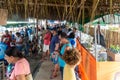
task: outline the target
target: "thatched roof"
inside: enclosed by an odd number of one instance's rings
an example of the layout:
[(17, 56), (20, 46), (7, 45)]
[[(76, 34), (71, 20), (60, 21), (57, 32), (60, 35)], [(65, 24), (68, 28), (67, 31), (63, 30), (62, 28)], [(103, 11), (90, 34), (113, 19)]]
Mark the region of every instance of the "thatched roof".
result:
[[(30, 17), (31, 18), (36, 17), (34, 18), (45, 19), (57, 19), (64, 20), (64, 19), (66, 20), (79, 21), (87, 17), (92, 17), (90, 16), (94, 17), (94, 14), (97, 15), (113, 13), (119, 13), (120, 11), (120, 0), (0, 0), (0, 8), (8, 9), (8, 13), (10, 21), (11, 20), (24, 20)], [(94, 11), (95, 9), (95, 13)], [(113, 2), (110, 2), (111, 1)], [(110, 5), (111, 4), (113, 5)], [(84, 16), (86, 17), (83, 17)]]

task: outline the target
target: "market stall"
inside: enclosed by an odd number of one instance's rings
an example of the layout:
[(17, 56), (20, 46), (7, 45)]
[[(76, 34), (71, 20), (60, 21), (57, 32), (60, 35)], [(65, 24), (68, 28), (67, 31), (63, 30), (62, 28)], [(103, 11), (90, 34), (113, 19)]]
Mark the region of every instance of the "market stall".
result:
[(106, 61), (101, 61), (103, 62), (98, 61), (97, 62), (95, 58), (84, 46), (83, 48), (83, 44), (82, 46), (78, 40), (77, 41), (77, 49), (79, 49), (81, 51), (82, 55), (82, 61), (80, 65), (79, 66), (79, 72), (82, 80), (120, 80), (120, 76), (119, 78), (120, 73), (120, 69), (119, 65), (120, 67), (120, 62)]
[[(101, 29), (103, 30), (103, 32), (106, 34), (107, 34), (107, 38), (110, 39), (108, 44), (108, 42), (105, 43), (111, 47), (104, 47), (98, 44), (94, 44), (97, 42), (93, 39), (95, 39), (96, 31), (97, 30), (93, 27), (89, 27), (90, 31), (91, 34), (88, 34), (81, 32), (81, 41), (77, 40), (77, 48), (81, 51), (82, 55), (82, 61), (80, 65), (79, 64), (79, 69), (80, 75), (82, 80), (120, 80), (120, 66), (119, 68), (120, 64), (120, 53), (119, 55), (120, 51), (120, 47), (118, 43), (120, 39), (119, 39), (118, 35), (119, 37), (119, 32), (113, 32), (113, 35), (110, 30), (107, 30), (108, 32), (106, 32), (104, 32), (105, 30), (106, 31), (105, 29)], [(112, 44), (110, 40), (112, 40), (114, 43), (114, 46), (113, 43)], [(116, 42), (117, 45), (115, 45)], [(109, 32), (109, 35), (108, 33)]]

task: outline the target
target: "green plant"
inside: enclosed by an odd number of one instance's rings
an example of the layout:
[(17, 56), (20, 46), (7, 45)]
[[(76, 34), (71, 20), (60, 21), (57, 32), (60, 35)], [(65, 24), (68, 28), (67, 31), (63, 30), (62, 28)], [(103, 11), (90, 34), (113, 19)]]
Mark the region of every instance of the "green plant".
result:
[(115, 47), (115, 45), (111, 45), (110, 47), (110, 51), (112, 51), (114, 53), (120, 53), (120, 45), (116, 45)]

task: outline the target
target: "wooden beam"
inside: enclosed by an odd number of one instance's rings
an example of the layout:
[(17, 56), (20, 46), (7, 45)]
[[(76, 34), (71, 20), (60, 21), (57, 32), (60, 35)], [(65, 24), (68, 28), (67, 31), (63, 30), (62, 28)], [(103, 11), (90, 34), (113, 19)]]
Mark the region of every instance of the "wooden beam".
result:
[(84, 18), (85, 14), (84, 16), (85, 11), (84, 13), (85, 9), (84, 7), (85, 1), (85, 0), (83, 2), (83, 4), (82, 15), (82, 27), (84, 24)]
[(11, 1), (9, 0), (8, 1), (8, 3), (10, 12), (11, 16), (13, 14), (11, 5)]
[(93, 21), (95, 14), (95, 12), (97, 8), (99, 1), (100, 0), (94, 0), (92, 8), (93, 11), (92, 12), (90, 21)]
[(18, 14), (18, 6), (16, 5), (15, 4), (16, 14)]
[(62, 18), (62, 20), (65, 20), (65, 16), (68, 10), (67, 6), (66, 5), (67, 5), (67, 1), (65, 0), (64, 4), (65, 2), (64, 6), (65, 4), (64, 10)]
[[(37, 5), (48, 6), (54, 6), (52, 7), (56, 6), (61, 7), (66, 7), (64, 6), (69, 7), (77, 7), (74, 5), (70, 6), (72, 5), (69, 5), (65, 4), (67, 5), (61, 4), (49, 3), (44, 4), (46, 3), (37, 3)], [(19, 2), (15, 4), (21, 5), (19, 4), (25, 4), (23, 2)], [(35, 5), (35, 3), (29, 3), (29, 5)], [(75, 2), (77, 0), (73, 1)], [(74, 3), (73, 2), (73, 4), (74, 4)], [(79, 8), (79, 7), (78, 6), (78, 8)]]
[[(66, 16), (66, 20), (68, 17), (73, 17), (72, 16), (73, 7), (71, 6), (74, 6), (77, 0), (74, 0), (73, 4), (72, 5), (72, 0), (71, 0), (70, 5), (71, 5), (69, 11)], [(69, 19), (70, 19), (71, 18), (69, 18)]]
[(27, 13), (28, 9), (27, 11), (28, 7), (28, 0), (24, 0), (24, 4), (25, 12), (25, 19), (27, 19)]
[(113, 7), (112, 9), (113, 2), (114, 1), (110, 0), (110, 22), (112, 25), (112, 21), (113, 17), (112, 13)]
[[(59, 10), (58, 6), (56, 6), (57, 11), (59, 19), (61, 19), (60, 11)], [(57, 5), (56, 1), (55, 2)]]
[(81, 8), (79, 10), (77, 21), (79, 24), (81, 13), (81, 12), (83, 8), (83, 5), (82, 7), (84, 0), (82, 0), (80, 4)]
[(36, 10), (37, 4), (37, 0), (35, 0), (34, 8), (33, 17), (36, 18)]

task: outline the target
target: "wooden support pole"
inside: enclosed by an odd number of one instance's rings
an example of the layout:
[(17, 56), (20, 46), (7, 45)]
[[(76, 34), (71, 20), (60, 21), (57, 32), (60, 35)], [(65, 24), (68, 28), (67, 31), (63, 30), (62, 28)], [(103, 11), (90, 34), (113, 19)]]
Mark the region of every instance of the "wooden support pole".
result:
[[(70, 2), (70, 8), (68, 14), (66, 15), (66, 19), (69, 17), (73, 17), (72, 16), (73, 7), (71, 6), (74, 6), (77, 0), (74, 0), (74, 3), (72, 0)], [(73, 2), (73, 4), (71, 3)], [(69, 19), (70, 19), (71, 18), (69, 18)]]
[(67, 15), (68, 10), (67, 5), (67, 1), (65, 0), (64, 4), (65, 2), (64, 6), (65, 5), (63, 14), (62, 19), (63, 20), (67, 19), (65, 17), (66, 13)]
[(80, 4), (81, 9), (80, 7), (79, 11), (77, 21), (79, 24), (81, 13), (83, 7), (82, 6), (84, 0), (82, 0)]
[(11, 2), (12, 1), (8, 0), (9, 8), (11, 16), (13, 14), (12, 9)]
[(82, 14), (82, 27), (84, 24), (84, 9), (85, 11), (84, 5), (85, 1), (83, 1), (83, 5)]
[(112, 24), (112, 18), (113, 20), (112, 12), (113, 8), (112, 10), (112, 0), (110, 0), (110, 24)]
[(15, 7), (16, 11), (16, 14), (18, 14), (18, 5), (15, 5), (16, 9)]
[(92, 12), (90, 21), (94, 21), (93, 20), (95, 16), (95, 12), (97, 8), (99, 1), (100, 0), (94, 0), (92, 8), (94, 10)]
[[(59, 10), (58, 6), (56, 6), (57, 12), (58, 14), (58, 18), (61, 19), (60, 11)], [(57, 5), (56, 1), (55, 2)]]
[(24, 0), (24, 4), (25, 12), (25, 20), (27, 18), (27, 14), (28, 4), (28, 0)]
[(35, 0), (34, 11), (33, 15), (35, 19), (36, 15), (36, 10), (37, 4), (37, 0)]
[[(97, 6), (99, 2), (99, 0), (94, 0), (92, 8), (93, 10), (91, 16), (91, 20), (90, 20), (92, 24), (92, 22), (93, 21), (95, 14), (95, 12), (97, 8)], [(97, 40), (96, 36), (97, 32), (96, 34), (97, 27), (94, 27), (94, 31), (95, 43), (95, 52), (96, 62), (98, 59), (98, 54), (96, 46), (97, 44)], [(91, 24), (90, 23), (90, 25), (91, 25)]]

